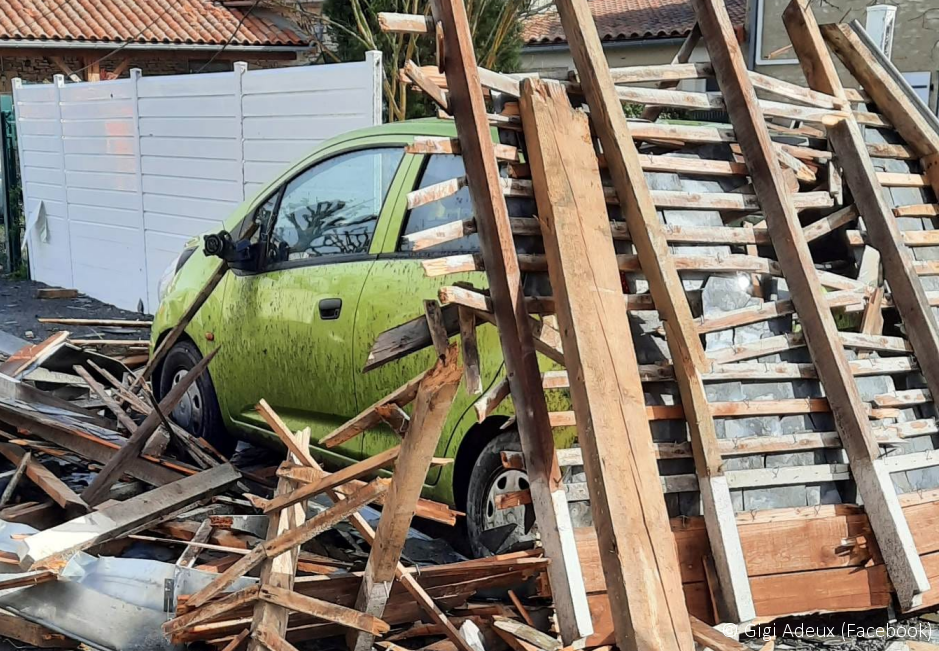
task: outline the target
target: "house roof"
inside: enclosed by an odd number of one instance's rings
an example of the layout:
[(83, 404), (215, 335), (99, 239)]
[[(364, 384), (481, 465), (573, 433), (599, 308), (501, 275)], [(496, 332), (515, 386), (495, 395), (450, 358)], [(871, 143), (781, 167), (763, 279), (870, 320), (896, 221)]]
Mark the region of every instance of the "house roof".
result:
[[(688, 35), (696, 22), (694, 10), (688, 0), (590, 0), (590, 5), (601, 40), (606, 41), (622, 41), (682, 37)], [(530, 17), (523, 26), (523, 40), (529, 45), (565, 43), (566, 39), (556, 9)], [(734, 27), (739, 28), (745, 24), (747, 0), (726, 0), (727, 9)]]
[(127, 42), (160, 45), (226, 45), (237, 27), (231, 46), (304, 46), (307, 40), (254, 11), (244, 19), (244, 13), (250, 8), (236, 9), (223, 7), (210, 0), (0, 0), (0, 44), (12, 45), (18, 42), (109, 43), (119, 44)]

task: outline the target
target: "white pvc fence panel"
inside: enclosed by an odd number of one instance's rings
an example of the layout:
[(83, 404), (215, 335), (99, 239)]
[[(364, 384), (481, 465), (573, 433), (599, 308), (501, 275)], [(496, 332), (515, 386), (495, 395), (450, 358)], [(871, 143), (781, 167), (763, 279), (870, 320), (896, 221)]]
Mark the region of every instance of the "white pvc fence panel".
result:
[(322, 141), (351, 130), (381, 123), (381, 53), (369, 52), (364, 62), (251, 71), (238, 62), (234, 72), (145, 78), (133, 69), (130, 79), (68, 84), (58, 75), (54, 84), (26, 85), (14, 79), (14, 93), (32, 278), (53, 285), (76, 288), (87, 294), (126, 309), (136, 309), (140, 301), (149, 313), (157, 308), (157, 283), (162, 272), (188, 239), (218, 226), (230, 211)]

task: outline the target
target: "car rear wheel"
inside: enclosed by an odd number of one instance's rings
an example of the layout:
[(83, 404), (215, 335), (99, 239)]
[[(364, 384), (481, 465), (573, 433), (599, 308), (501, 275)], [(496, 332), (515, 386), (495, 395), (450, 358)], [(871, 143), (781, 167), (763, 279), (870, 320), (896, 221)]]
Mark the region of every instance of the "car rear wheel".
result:
[[(230, 457), (234, 452), (237, 442), (235, 438), (225, 431), (215, 389), (207, 370), (192, 384), (171, 414), (173, 421), (196, 437), (203, 438), (225, 456)], [(203, 357), (195, 345), (188, 341), (180, 341), (173, 346), (164, 360), (159, 380), (159, 396), (164, 396), (188, 374)]]
[(501, 451), (522, 451), (517, 432), (513, 430), (502, 433), (493, 439), (485, 446), (477, 459), (470, 476), (467, 498), (466, 519), (471, 551), (475, 557), (480, 558), (531, 546), (537, 537), (533, 506), (529, 503), (507, 508), (499, 508), (499, 496), (529, 489), (527, 474), (523, 470), (507, 469), (502, 465)]

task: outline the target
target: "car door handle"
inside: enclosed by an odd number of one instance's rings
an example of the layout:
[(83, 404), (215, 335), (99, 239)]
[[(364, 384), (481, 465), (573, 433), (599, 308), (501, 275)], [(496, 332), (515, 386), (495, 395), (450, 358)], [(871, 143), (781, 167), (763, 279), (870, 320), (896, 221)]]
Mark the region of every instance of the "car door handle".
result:
[(322, 320), (335, 320), (339, 318), (342, 307), (342, 300), (338, 298), (321, 299), (318, 304), (319, 313)]

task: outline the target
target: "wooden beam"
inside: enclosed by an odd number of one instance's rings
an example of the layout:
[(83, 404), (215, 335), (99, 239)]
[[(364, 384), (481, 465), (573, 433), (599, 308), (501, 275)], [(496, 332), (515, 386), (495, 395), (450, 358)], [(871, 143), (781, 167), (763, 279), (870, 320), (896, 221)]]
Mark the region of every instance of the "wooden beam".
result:
[[(601, 541), (601, 560), (606, 577), (618, 643), (621, 648), (677, 650), (687, 645), (687, 615), (674, 546), (656, 544), (669, 536), (667, 509), (658, 484), (651, 432), (645, 416), (636, 356), (629, 333), (629, 323), (621, 296), (622, 286), (599, 181), (600, 175), (585, 113), (574, 112), (561, 85), (528, 79), (522, 83), (521, 112), (553, 293), (555, 297), (567, 369), (577, 380), (570, 388), (596, 527)], [(595, 72), (579, 68), (587, 93)], [(614, 168), (612, 149), (604, 147), (610, 167)], [(572, 52), (582, 46), (571, 39)], [(565, 21), (565, 32), (571, 33), (571, 25)]]
[[(71, 516), (89, 512), (89, 507), (73, 490), (41, 463), (33, 459), (28, 459), (25, 464), (25, 471), (28, 478)], [(20, 447), (7, 443), (0, 443), (0, 453), (12, 463), (21, 464), (26, 455)]]
[(413, 84), (417, 86), (444, 111), (450, 112), (448, 96), (446, 91), (442, 89), (415, 64), (409, 59), (405, 64), (404, 71), (405, 75), (410, 79)]
[(78, 83), (84, 81), (79, 75), (72, 71), (65, 61), (63, 57), (55, 55), (46, 54), (45, 57), (53, 63), (68, 77), (70, 81)]
[(19, 460), (13, 473), (3, 491), (2, 495), (0, 495), (0, 509), (6, 506), (12, 498), (20, 481), (26, 470), (27, 464), (31, 461), (32, 451), (27, 451)]
[(54, 565), (73, 553), (118, 537), (184, 508), (201, 499), (215, 495), (240, 479), (241, 474), (228, 463), (115, 504), (40, 532), (20, 542), (17, 552), (22, 569)]
[(290, 529), (270, 540), (257, 546), (241, 558), (212, 582), (191, 596), (187, 604), (191, 608), (199, 608), (226, 589), (236, 580), (262, 563), (264, 559), (278, 556), (293, 548), (303, 544), (332, 527), (366, 504), (375, 500), (377, 496), (386, 492), (390, 482), (386, 479), (376, 479), (358, 490), (352, 495), (313, 517), (297, 527)]
[[(587, 0), (558, 0), (556, 4), (589, 107), (592, 125), (601, 144), (616, 194), (635, 247), (642, 271), (648, 281), (655, 305), (668, 328), (666, 340), (675, 364), (681, 399), (686, 408), (697, 474), (704, 479), (702, 497), (724, 599), (721, 606), (726, 616), (737, 621), (750, 620), (754, 615), (745, 565), (743, 561), (728, 488), (721, 476), (721, 465), (713, 419), (708, 407), (701, 375), (711, 368), (699, 338), (675, 259), (668, 246), (651, 191), (646, 183), (630, 127), (622, 110)], [(686, 614), (675, 611), (671, 614), (674, 628), (672, 641), (658, 640), (668, 648), (688, 648), (691, 643)], [(617, 627), (617, 638), (620, 644), (636, 645), (636, 639)], [(614, 600), (614, 611), (627, 608)]]
[(259, 597), (262, 601), (290, 611), (300, 613), (328, 621), (366, 633), (372, 636), (380, 635), (390, 630), (390, 626), (379, 618), (356, 610), (271, 585), (261, 585)]
[[(939, 136), (922, 115), (912, 101), (903, 91), (900, 86), (878, 62), (849, 24), (831, 24), (820, 26), (819, 31), (848, 70), (860, 84), (910, 147), (922, 158), (939, 153)], [(823, 74), (827, 78), (830, 71), (826, 70)]]
[[(458, 348), (454, 344), (422, 380), (415, 399), (410, 425), (398, 455), (391, 489), (386, 498), (355, 604), (357, 610), (375, 617), (381, 617), (390, 594), (391, 588), (418, 499), (462, 375), (462, 370), (458, 362)], [(374, 642), (374, 634), (362, 631), (349, 639), (352, 651), (370, 651)]]
[(374, 473), (378, 470), (388, 466), (395, 462), (403, 446), (395, 446), (356, 463), (345, 467), (336, 472), (325, 475), (318, 481), (299, 486), (291, 492), (276, 496), (264, 507), (264, 513), (271, 514), (294, 504), (304, 503), (319, 494), (348, 482)]
[(851, 466), (851, 470), (869, 515), (902, 605), (908, 607), (919, 602), (929, 583), (888, 473), (877, 462), (879, 449), (839, 338), (836, 325), (822, 295), (821, 284), (782, 173), (738, 44), (725, 6), (715, 0), (692, 0), (731, 119), (751, 174), (753, 185), (762, 205), (767, 225), (799, 316), (811, 354), (827, 396)]
[[(892, 300), (905, 326), (904, 330), (913, 348), (922, 373), (934, 395), (939, 395), (939, 328), (909, 249), (904, 243), (895, 218), (884, 197), (884, 192), (867, 151), (862, 131), (853, 118), (849, 117), (828, 127), (829, 141), (841, 164), (847, 182), (870, 237), (871, 244), (879, 253), (885, 279), (890, 288)], [(816, 90), (844, 98), (844, 89), (811, 9), (805, 1), (793, 0), (784, 13), (784, 22), (809, 85)], [(893, 97), (894, 102), (900, 101), (901, 97)], [(879, 307), (875, 316), (880, 317)]]
[(501, 184), (466, 11), (461, 0), (442, 0), (437, 6), (446, 44), (443, 54), (443, 63), (478, 229), (481, 252), (487, 268), (494, 313), (516, 410), (517, 425), (524, 454), (543, 546), (551, 562), (548, 568), (561, 635), (566, 644), (570, 644), (592, 634), (592, 624), (560, 471), (557, 462), (546, 402), (540, 386), (540, 373), (523, 292), (516, 251)]
[[(415, 399), (421, 383), (428, 371), (419, 374), (407, 383), (367, 408), (357, 416), (343, 424), (321, 439), (319, 444), (326, 448), (332, 448), (353, 438), (382, 422), (381, 416), (377, 408), (386, 405), (395, 405), (399, 407), (404, 407)], [(421, 315), (420, 320), (426, 325), (426, 317)], [(312, 465), (306, 460), (305, 465)]]
[(389, 12), (382, 12), (378, 14), (379, 26), (382, 32), (400, 33), (409, 34), (421, 34), (434, 33), (433, 21), (430, 16), (419, 14), (409, 14)]
[(483, 390), (479, 354), (476, 335), (476, 320), (475, 313), (459, 305), (458, 314), (460, 329), (461, 347), (464, 372), (464, 386), (468, 395), (480, 395)]

